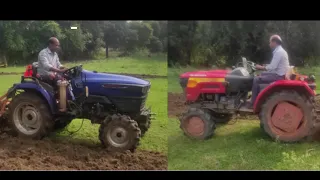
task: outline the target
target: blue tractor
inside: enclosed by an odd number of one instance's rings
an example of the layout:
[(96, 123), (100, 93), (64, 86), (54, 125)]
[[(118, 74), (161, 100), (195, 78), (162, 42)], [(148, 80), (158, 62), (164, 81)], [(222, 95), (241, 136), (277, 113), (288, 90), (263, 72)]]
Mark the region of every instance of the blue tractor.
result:
[[(15, 136), (32, 139), (41, 139), (50, 133), (66, 127), (73, 119), (78, 118), (88, 119), (94, 124), (100, 124), (99, 133), (99, 139), (104, 147), (109, 151), (114, 152), (122, 152), (128, 150), (132, 152), (136, 149), (141, 138), (149, 128), (152, 114), (149, 108), (144, 107), (151, 86), (150, 82), (145, 80), (133, 77), (115, 74), (99, 73), (95, 71), (84, 70), (81, 65), (73, 67), (63, 73), (64, 80), (60, 80), (57, 84), (49, 80), (41, 79), (37, 74), (37, 63), (35, 62), (27, 67), (25, 74), (21, 78), (21, 82), (13, 85), (6, 94), (5, 101), (1, 101), (1, 110), (7, 109), (6, 115), (11, 134)], [(4, 111), (0, 111), (1, 116)]]

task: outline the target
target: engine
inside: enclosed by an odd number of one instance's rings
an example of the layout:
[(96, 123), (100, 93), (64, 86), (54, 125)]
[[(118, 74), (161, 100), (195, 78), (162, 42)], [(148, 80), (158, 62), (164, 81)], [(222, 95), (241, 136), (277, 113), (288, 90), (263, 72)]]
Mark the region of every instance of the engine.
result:
[[(133, 117), (140, 113), (145, 108), (145, 104), (151, 85), (150, 81), (147, 81), (133, 77), (114, 74), (100, 73), (92, 71), (83, 70), (81, 74), (78, 78), (73, 79), (72, 85), (73, 91), (78, 105), (81, 105), (81, 116), (84, 118), (91, 119), (95, 123), (101, 122), (103, 120), (109, 115), (117, 113), (128, 115)], [(86, 92), (86, 98), (83, 91), (86, 86), (89, 92)]]
[(203, 72), (198, 72), (198, 74), (195, 72), (187, 74), (187, 73), (180, 76), (180, 84), (182, 88), (183, 88), (187, 98), (187, 102), (191, 103), (200, 104), (207, 104), (204, 106), (210, 106), (210, 109), (214, 109), (218, 111), (228, 111), (239, 108), (243, 102), (245, 102), (248, 97), (248, 92), (251, 91), (254, 76), (249, 74), (249, 73), (246, 69), (242, 67), (238, 67), (230, 71), (224, 70), (215, 70)]

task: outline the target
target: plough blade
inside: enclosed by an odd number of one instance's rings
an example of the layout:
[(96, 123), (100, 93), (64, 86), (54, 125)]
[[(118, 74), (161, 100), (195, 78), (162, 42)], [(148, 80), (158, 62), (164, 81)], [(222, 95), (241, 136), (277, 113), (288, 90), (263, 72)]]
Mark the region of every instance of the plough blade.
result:
[(6, 94), (0, 97), (0, 117), (2, 117), (6, 112), (6, 108), (10, 102), (10, 101), (7, 97), (8, 93), (6, 93)]

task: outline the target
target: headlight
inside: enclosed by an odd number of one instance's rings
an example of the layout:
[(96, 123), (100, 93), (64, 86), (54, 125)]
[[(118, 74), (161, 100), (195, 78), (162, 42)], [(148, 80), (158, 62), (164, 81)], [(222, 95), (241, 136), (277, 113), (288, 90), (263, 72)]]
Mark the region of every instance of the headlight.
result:
[(146, 86), (142, 88), (142, 93), (145, 94), (149, 92), (149, 90), (150, 86)]

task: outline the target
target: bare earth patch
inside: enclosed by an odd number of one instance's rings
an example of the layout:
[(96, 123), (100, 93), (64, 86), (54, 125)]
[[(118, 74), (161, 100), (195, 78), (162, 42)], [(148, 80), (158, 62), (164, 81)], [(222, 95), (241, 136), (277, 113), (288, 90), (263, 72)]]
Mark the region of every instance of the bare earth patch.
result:
[(124, 153), (107, 153), (102, 147), (82, 141), (75, 142), (65, 141), (57, 141), (48, 139), (37, 141), (24, 140), (11, 137), (4, 133), (0, 134), (0, 170), (167, 170), (167, 157), (161, 153), (146, 151), (137, 151), (133, 153), (128, 152)]
[(184, 104), (185, 100), (185, 96), (184, 98), (183, 94), (175, 93), (168, 93), (168, 116), (172, 118), (181, 116), (182, 114), (183, 113), (187, 111), (187, 106)]

